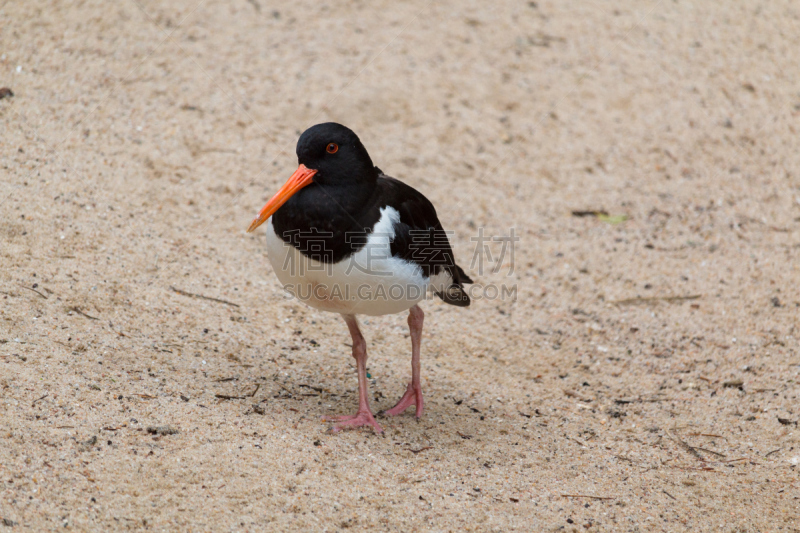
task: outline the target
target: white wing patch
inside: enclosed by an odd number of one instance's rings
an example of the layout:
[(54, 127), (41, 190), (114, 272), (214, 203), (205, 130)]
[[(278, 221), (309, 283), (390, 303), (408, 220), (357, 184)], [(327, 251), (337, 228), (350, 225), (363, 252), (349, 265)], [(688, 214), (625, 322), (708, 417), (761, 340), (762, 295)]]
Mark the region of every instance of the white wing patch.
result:
[(430, 278), (425, 277), (417, 264), (391, 256), (391, 242), (396, 234), (395, 225), (400, 222), (399, 212), (391, 206), (381, 208), (381, 215), (365, 245), (354, 254), (334, 264), (324, 264), (306, 257), (290, 244), (286, 243), (275, 233), (271, 218), (267, 222), (267, 241), (268, 257), (279, 280), (286, 290), (308, 305), (321, 310), (346, 314), (384, 315), (402, 312), (424, 299), (429, 289), (441, 292), (453, 282), (451, 276), (444, 271)]

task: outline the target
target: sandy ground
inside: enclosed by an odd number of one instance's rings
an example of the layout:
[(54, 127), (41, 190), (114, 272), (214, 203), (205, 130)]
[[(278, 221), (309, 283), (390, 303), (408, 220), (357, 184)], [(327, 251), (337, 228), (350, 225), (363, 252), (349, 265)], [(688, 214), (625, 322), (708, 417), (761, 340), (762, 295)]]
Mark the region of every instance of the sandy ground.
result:
[[(364, 531), (800, 531), (799, 331), (800, 284), (800, 6), (795, 2), (380, 2), (267, 4), (266, 0), (11, 2), (0, 8), (0, 83), (15, 94), (0, 101), (0, 515), (0, 530), (159, 531), (359, 530)], [(350, 414), (356, 405), (356, 377), (346, 327), (338, 316), (316, 312), (284, 296), (267, 262), (263, 232), (243, 232), (256, 212), (295, 168), (294, 144), (302, 129), (330, 119), (356, 129), (379, 167), (423, 191), (435, 203), (461, 263), (481, 285), (516, 287), (516, 297), (478, 299), (466, 310), (428, 301), (423, 352), (424, 417), (383, 418), (383, 437), (366, 429), (329, 435), (324, 414)], [(402, 393), (409, 373), (410, 348), (404, 315), (364, 319), (375, 410), (389, 408)], [(506, 236), (518, 235), (513, 257), (490, 242), (492, 257), (476, 253), (475, 235)], [(609, 216), (573, 216), (575, 210), (605, 211)]]

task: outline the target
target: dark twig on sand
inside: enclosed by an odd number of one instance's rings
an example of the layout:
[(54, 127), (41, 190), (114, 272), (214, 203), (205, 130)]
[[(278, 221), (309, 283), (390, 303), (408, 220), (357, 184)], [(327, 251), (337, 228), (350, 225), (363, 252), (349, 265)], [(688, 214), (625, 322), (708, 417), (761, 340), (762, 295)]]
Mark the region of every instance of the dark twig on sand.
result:
[(621, 405), (633, 403), (637, 402), (644, 403), (651, 403), (665, 401), (674, 401), (674, 398), (637, 398), (635, 399), (615, 399), (614, 402)]
[(247, 397), (243, 396), (236, 396), (221, 394), (215, 394), (215, 397), (219, 399), (225, 400), (244, 399)]
[(695, 447), (694, 449), (705, 452), (710, 453), (719, 457), (725, 458), (726, 457), (724, 454), (711, 450), (699, 447)]
[(161, 436), (179, 434), (180, 430), (169, 425), (165, 425), (163, 426), (150, 426), (146, 428), (147, 432), (153, 435)]
[(407, 448), (407, 450), (415, 454), (417, 454), (423, 451), (434, 448), (431, 446), (427, 446), (419, 449), (414, 450), (416, 449)]
[(601, 210), (572, 210), (571, 215), (577, 217), (589, 217), (608, 216), (608, 212)]
[(19, 285), (20, 287), (33, 292), (45, 299), (48, 299), (48, 296), (47, 296), (41, 292), (33, 288), (27, 287), (23, 285)]
[(591, 495), (569, 494), (561, 494), (562, 497), (569, 498), (588, 498), (598, 500), (612, 500), (617, 498), (615, 497), (604, 497)]
[(32, 402), (32, 406), (34, 406), (40, 401), (46, 398), (49, 394), (50, 393), (45, 393), (45, 394)]
[(304, 387), (315, 391), (319, 393), (326, 392), (327, 392), (326, 389), (319, 387), (315, 387), (310, 385), (304, 384), (298, 384), (299, 387)]
[(94, 320), (98, 320), (98, 318), (89, 315), (84, 312), (77, 307), (72, 307), (68, 309), (82, 316), (89, 319)]
[(193, 293), (192, 293), (170, 286), (171, 290), (179, 294), (189, 297), (207, 300), (228, 305), (239, 308), (239, 304), (238, 304), (225, 300)]
[(673, 303), (699, 299), (702, 295), (698, 294), (693, 295), (679, 296), (649, 297), (639, 297), (620, 300), (609, 302), (615, 305), (637, 305), (661, 302)]
[(672, 432), (667, 432), (667, 435), (672, 437), (682, 448), (694, 456), (701, 461), (705, 461), (702, 455), (698, 452), (696, 448), (691, 446), (688, 444), (674, 433)]
[(215, 394), (215, 397), (224, 400), (244, 399), (255, 396), (260, 387), (260, 384), (256, 384), (256, 386), (253, 392), (248, 394), (244, 396), (236, 396), (221, 394)]
[(692, 436), (702, 436), (706, 437), (727, 439), (727, 438), (721, 435), (716, 434), (702, 433), (690, 433), (687, 435)]

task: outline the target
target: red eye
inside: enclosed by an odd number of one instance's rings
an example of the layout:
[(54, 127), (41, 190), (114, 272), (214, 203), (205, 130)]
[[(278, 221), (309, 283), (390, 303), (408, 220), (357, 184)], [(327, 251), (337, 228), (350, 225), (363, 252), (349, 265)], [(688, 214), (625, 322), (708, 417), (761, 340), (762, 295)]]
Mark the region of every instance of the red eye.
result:
[(337, 144), (335, 143), (329, 143), (326, 148), (326, 150), (329, 154), (333, 154), (337, 152), (339, 148)]

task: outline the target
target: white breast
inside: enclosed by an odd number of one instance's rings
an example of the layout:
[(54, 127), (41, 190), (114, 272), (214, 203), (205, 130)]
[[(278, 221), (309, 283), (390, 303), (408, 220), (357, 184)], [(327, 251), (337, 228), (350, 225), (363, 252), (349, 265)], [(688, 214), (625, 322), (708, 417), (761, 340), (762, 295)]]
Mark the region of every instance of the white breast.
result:
[(399, 213), (393, 208), (388, 206), (381, 209), (381, 216), (366, 244), (359, 251), (335, 264), (325, 264), (309, 259), (290, 244), (286, 243), (275, 233), (271, 218), (267, 221), (267, 243), (268, 257), (279, 280), (286, 290), (308, 305), (321, 310), (346, 314), (383, 315), (402, 312), (424, 299), (429, 289), (440, 291), (451, 283), (451, 277), (444, 271), (430, 279), (424, 276), (420, 267), (414, 263), (391, 256), (390, 243), (395, 234), (394, 225), (399, 222)]

